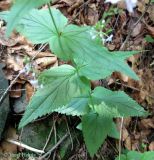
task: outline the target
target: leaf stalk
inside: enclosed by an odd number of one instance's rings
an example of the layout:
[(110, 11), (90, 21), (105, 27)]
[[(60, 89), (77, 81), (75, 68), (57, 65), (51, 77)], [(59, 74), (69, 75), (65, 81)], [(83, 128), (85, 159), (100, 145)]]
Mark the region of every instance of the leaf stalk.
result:
[(47, 4), (49, 11), (49, 13), (50, 15), (55, 28), (58, 35), (60, 36), (60, 34), (58, 30), (57, 25), (56, 25), (54, 17), (51, 10), (50, 5), (48, 2)]

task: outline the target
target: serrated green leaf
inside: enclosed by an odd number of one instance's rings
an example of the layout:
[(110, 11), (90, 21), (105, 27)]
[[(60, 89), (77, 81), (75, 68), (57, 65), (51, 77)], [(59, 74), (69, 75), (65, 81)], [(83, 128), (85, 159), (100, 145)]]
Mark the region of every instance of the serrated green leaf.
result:
[(59, 34), (57, 33), (52, 21), (48, 10), (32, 10), (27, 16), (22, 19), (18, 25), (17, 30), (34, 43), (36, 44), (41, 43), (49, 43), (52, 51), (60, 58), (67, 60), (74, 60), (78, 67), (80, 67), (80, 75), (86, 76), (88, 78), (92, 80), (96, 80), (98, 79), (105, 78), (110, 75), (115, 71), (121, 72), (137, 80), (138, 78), (137, 76), (123, 60), (134, 53), (132, 52), (127, 52), (124, 56), (124, 54), (120, 56), (116, 54), (113, 54), (103, 47), (99, 45), (92, 40), (89, 33), (90, 31), (90, 27), (79, 27), (75, 25), (67, 25), (67, 20), (59, 11), (55, 9), (51, 9), (52, 13), (54, 17), (57, 28), (58, 28)]
[(40, 76), (42, 77), (50, 79), (48, 83), (44, 83), (44, 87), (42, 89), (38, 89), (26, 109), (26, 111), (19, 125), (19, 129), (20, 128), (24, 126), (30, 122), (41, 116), (48, 114), (52, 112), (56, 109), (64, 106), (74, 98), (88, 93), (90, 89), (89, 81), (86, 80), (79, 77), (76, 71), (72, 66), (66, 65), (61, 65), (63, 66), (53, 68), (48, 71), (46, 71)]
[(15, 1), (12, 7), (8, 16), (7, 32), (7, 35), (11, 35), (10, 34), (15, 27), (23, 16), (28, 13), (31, 9), (39, 7), (44, 4), (50, 1), (51, 0), (15, 0)]
[[(50, 45), (52, 50), (54, 50), (56, 54), (58, 53), (59, 55), (67, 53), (68, 54), (72, 56), (75, 61), (75, 63), (79, 66), (81, 66), (80, 70), (80, 74), (85, 76), (89, 78), (90, 79), (95, 80), (103, 78), (105, 78), (110, 75), (115, 71), (124, 72), (122, 73), (126, 74), (135, 79), (139, 79), (136, 75), (129, 67), (124, 61), (124, 59), (128, 56), (128, 53), (126, 53), (127, 56), (123, 56), (121, 57), (116, 54), (113, 54), (106, 49), (100, 45), (96, 44), (91, 38), (89, 32), (89, 28), (85, 27), (80, 27), (73, 25), (68, 25), (64, 30), (61, 37), (60, 36), (59, 42), (56, 47), (57, 49), (53, 49), (52, 45)], [(135, 54), (132, 52), (129, 55)], [(59, 52), (59, 48), (61, 49)]]
[(147, 35), (146, 34), (145, 40), (148, 42), (153, 43), (154, 42), (154, 38), (151, 37), (153, 36)]
[(142, 160), (154, 160), (154, 151), (148, 151), (150, 152), (146, 152), (142, 154), (141, 159)]
[(107, 111), (111, 113), (114, 117), (118, 117), (139, 116), (143, 116), (147, 115), (147, 112), (135, 101), (122, 91), (114, 91), (114, 92), (105, 88), (101, 87), (96, 87), (92, 94), (93, 100), (96, 104), (99, 104), (97, 110), (99, 109), (99, 113), (102, 114), (105, 112), (106, 113)]
[[(120, 138), (120, 134), (118, 130), (117, 129), (116, 125), (113, 121), (112, 124), (112, 126), (110, 131), (108, 132), (108, 136), (113, 138), (118, 139)], [(82, 123), (79, 123), (76, 128), (82, 131)]]
[(108, 116), (103, 116), (95, 113), (91, 113), (91, 114), (84, 115), (82, 118), (82, 129), (84, 138), (86, 145), (91, 157), (95, 156), (94, 155), (102, 144), (107, 136), (107, 135), (111, 129), (112, 125), (112, 118), (111, 118)]
[[(135, 151), (129, 151), (125, 156), (124, 154), (120, 155), (120, 159), (123, 160), (123, 159), (126, 160), (153, 160), (154, 158), (154, 152), (152, 151), (145, 152), (143, 153)], [(114, 160), (119, 160), (119, 157), (118, 157)]]
[(113, 138), (118, 139), (120, 138), (120, 133), (117, 128), (115, 123), (113, 122), (112, 121), (112, 126), (110, 132), (109, 130), (108, 136)]
[(79, 116), (87, 114), (90, 110), (89, 106), (88, 105), (88, 98), (86, 97), (87, 98), (81, 97), (77, 97), (79, 98), (75, 98), (70, 101), (68, 105), (67, 103), (67, 105), (57, 109), (55, 109), (55, 113), (56, 112), (63, 114), (75, 116)]
[(119, 157), (118, 157), (114, 160), (128, 160), (126, 156), (126, 155), (121, 154), (119, 159)]

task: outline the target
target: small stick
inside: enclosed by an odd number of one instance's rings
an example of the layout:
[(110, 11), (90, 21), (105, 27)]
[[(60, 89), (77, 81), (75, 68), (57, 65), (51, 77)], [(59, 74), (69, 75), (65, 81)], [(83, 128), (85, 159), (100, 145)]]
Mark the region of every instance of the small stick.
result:
[(122, 136), (122, 132), (124, 119), (122, 116), (121, 120), (120, 133), (119, 146), (119, 160), (121, 159), (121, 146)]
[(40, 160), (43, 159), (52, 153), (63, 141), (67, 138), (69, 134), (67, 133), (57, 142), (58, 143), (54, 145), (49, 151), (39, 158)]
[(45, 151), (34, 148), (22, 143), (11, 139), (7, 139), (6, 141), (16, 145), (24, 148), (33, 152), (40, 153), (42, 153), (43, 155), (44, 152)]

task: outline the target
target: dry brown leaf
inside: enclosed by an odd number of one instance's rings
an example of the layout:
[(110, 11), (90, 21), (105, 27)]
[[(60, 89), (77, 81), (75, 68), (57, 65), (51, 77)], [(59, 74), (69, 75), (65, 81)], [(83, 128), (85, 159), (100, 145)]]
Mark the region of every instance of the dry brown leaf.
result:
[(131, 117), (127, 117), (129, 118), (124, 118), (124, 119), (123, 123), (126, 128), (128, 128), (132, 119)]
[(150, 33), (153, 38), (154, 36), (154, 27), (149, 26), (151, 25), (146, 25), (146, 27), (149, 32), (149, 35)]
[(33, 57), (35, 57), (35, 59), (39, 58), (48, 57), (57, 57), (55, 55), (49, 52), (39, 52), (39, 53), (36, 51), (29, 51), (31, 52), (27, 52), (28, 56)]
[(149, 118), (147, 119), (142, 119), (140, 123), (140, 128), (143, 129), (151, 129), (149, 128), (154, 129), (154, 118)]
[[(8, 142), (5, 140), (3, 142), (2, 140), (1, 146), (1, 150), (2, 148), (3, 153), (17, 153), (17, 146)], [(17, 140), (19, 136), (18, 135), (17, 136), (16, 129), (10, 126), (9, 126), (7, 130), (5, 135), (5, 139), (9, 139), (8, 138), (12, 139)]]
[(131, 142), (131, 138), (129, 137), (128, 136), (125, 140), (124, 145), (128, 150), (131, 150), (132, 146)]
[(124, 127), (123, 126), (122, 133), (122, 141), (125, 141), (129, 136), (128, 130)]
[(12, 144), (6, 141), (3, 141), (1, 144), (1, 148), (2, 146), (3, 153), (17, 153), (17, 146), (14, 144)]
[(68, 12), (68, 13), (72, 12), (75, 8), (77, 8), (82, 4), (84, 3), (84, 0), (77, 0), (69, 7)]
[(149, 148), (150, 151), (154, 151), (154, 141), (150, 143)]
[(55, 62), (56, 64), (57, 58), (58, 57), (42, 57), (44, 58), (39, 58), (35, 60), (36, 64), (42, 67), (42, 68), (46, 68), (46, 67), (54, 64)]
[(13, 0), (1, 0), (0, 3), (0, 10), (8, 10), (10, 8), (12, 1)]
[(34, 88), (30, 83), (26, 83), (25, 87), (26, 91), (26, 101), (29, 102), (31, 98), (34, 93)]
[(13, 98), (17, 98), (21, 97), (22, 92), (21, 88), (22, 90), (22, 85), (18, 83), (16, 83), (11, 87), (11, 91), (9, 93), (10, 97)]
[(138, 23), (133, 29), (132, 33), (131, 34), (132, 37), (135, 37), (141, 33), (143, 27), (141, 26), (143, 26), (142, 23)]
[(19, 71), (23, 69), (23, 58), (17, 55), (13, 56), (11, 56), (9, 55), (6, 60), (6, 64), (8, 69), (11, 69), (15, 71)]
[(150, 0), (139, 0), (141, 1), (137, 1), (138, 11), (142, 12), (141, 13), (145, 12), (146, 6), (147, 3), (148, 5), (149, 1)]
[(71, 6), (76, 3), (76, 0), (61, 0), (61, 1), (66, 3), (67, 5)]
[(85, 20), (86, 23), (90, 25), (94, 25), (98, 22), (99, 18), (99, 16), (96, 6), (96, 4), (92, 3), (93, 4), (89, 4), (88, 7), (88, 11), (86, 16), (84, 16)]
[(12, 34), (11, 37), (7, 38), (6, 35), (6, 29), (7, 28), (4, 27), (0, 28), (0, 44), (4, 45), (5, 46), (9, 46), (10, 47), (16, 45), (18, 41), (16, 40), (15, 35), (16, 34)]
[(152, 19), (150, 20), (154, 22), (154, 5), (153, 5), (149, 6), (147, 13), (148, 11), (149, 14), (149, 18)]

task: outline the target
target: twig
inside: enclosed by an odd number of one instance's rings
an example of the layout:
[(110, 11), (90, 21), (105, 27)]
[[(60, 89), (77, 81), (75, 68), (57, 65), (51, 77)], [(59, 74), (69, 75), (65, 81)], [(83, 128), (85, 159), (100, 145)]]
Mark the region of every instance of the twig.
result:
[(66, 121), (66, 123), (68, 132), (70, 137), (71, 142), (72, 146), (71, 149), (72, 151), (74, 147), (73, 142), (72, 136), (70, 131), (69, 126), (67, 121), (67, 117), (65, 121)]
[(123, 116), (121, 119), (120, 132), (119, 146), (119, 160), (121, 159), (121, 148), (122, 136), (122, 132), (124, 119)]
[(44, 153), (44, 151), (42, 150), (37, 149), (29, 146), (20, 142), (10, 139), (7, 139), (6, 141), (16, 145), (24, 148), (33, 152), (40, 153)]
[(55, 140), (55, 145), (57, 142), (57, 134), (56, 127), (55, 123), (53, 123), (53, 127)]
[(52, 127), (49, 134), (46, 142), (43, 148), (43, 150), (44, 152), (48, 144), (51, 137), (51, 135), (53, 131), (53, 125)]
[(69, 134), (67, 133), (57, 142), (58, 143), (54, 145), (49, 151), (39, 158), (40, 160), (43, 159), (52, 153), (63, 141), (67, 138)]

